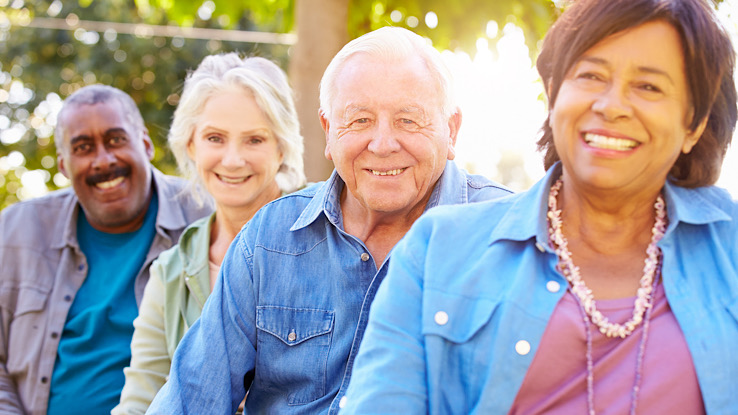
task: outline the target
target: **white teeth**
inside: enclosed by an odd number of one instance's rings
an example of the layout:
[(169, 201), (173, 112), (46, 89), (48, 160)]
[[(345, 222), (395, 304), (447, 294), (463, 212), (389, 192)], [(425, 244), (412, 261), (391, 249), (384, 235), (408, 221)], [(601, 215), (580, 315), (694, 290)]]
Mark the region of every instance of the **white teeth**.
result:
[(386, 171), (371, 170), (371, 171), (373, 175), (382, 176), (394, 176), (398, 175), (403, 172), (406, 169), (404, 168), (400, 169), (397, 169)]
[(118, 185), (123, 182), (124, 178), (124, 177), (121, 176), (109, 181), (101, 182), (96, 184), (96, 188), (97, 187), (101, 189), (109, 189), (114, 187)]
[(633, 140), (620, 138), (611, 137), (595, 134), (585, 134), (584, 139), (590, 146), (603, 149), (622, 151), (626, 151), (636, 147), (639, 143)]
[(231, 178), (224, 176), (218, 175), (219, 179), (226, 183), (231, 184), (236, 184), (244, 182), (248, 177), (235, 178)]

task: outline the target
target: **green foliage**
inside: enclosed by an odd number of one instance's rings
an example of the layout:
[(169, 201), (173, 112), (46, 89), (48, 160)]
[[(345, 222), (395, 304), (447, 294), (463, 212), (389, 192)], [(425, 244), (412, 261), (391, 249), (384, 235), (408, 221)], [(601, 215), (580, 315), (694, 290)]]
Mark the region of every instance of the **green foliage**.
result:
[[(217, 52), (238, 51), (270, 58), (286, 69), (288, 47), (279, 45), (258, 45), (235, 42), (131, 35), (113, 32), (87, 33), (83, 30), (42, 29), (15, 24), (9, 25), (8, 21), (29, 21), (33, 16), (47, 17), (52, 1), (39, 1), (17, 8), (10, 7), (0, 13), (0, 130), (19, 128), (25, 132), (19, 140), (4, 137), (0, 151), (0, 209), (28, 195), (30, 189), (20, 181), (27, 171), (41, 172), (47, 188), (53, 190), (64, 184), (57, 174), (55, 148), (50, 133), (55, 121), (48, 108), (84, 85), (94, 83), (113, 85), (129, 93), (137, 103), (143, 115), (156, 148), (154, 164), (166, 173), (176, 173), (175, 162), (166, 145), (166, 135), (186, 72), (196, 67), (204, 56)], [(94, 1), (81, 0), (76, 4), (66, 1), (57, 16), (66, 17), (74, 13), (80, 20), (142, 23), (167, 25), (171, 16), (160, 9), (167, 1), (151, 1), (150, 7), (123, 0)], [(223, 12), (237, 17), (229, 18), (229, 28), (257, 31), (257, 26), (241, 11), (230, 10), (223, 1)], [(169, 11), (180, 18), (197, 16), (197, 8), (189, 2), (177, 2)], [(214, 18), (207, 21), (194, 19), (193, 24), (198, 27), (222, 28), (218, 23), (228, 19)], [(283, 25), (290, 19), (272, 19), (274, 25)], [(214, 17), (222, 10), (219, 3)], [(286, 0), (276, 0), (271, 3), (286, 3)]]
[[(211, 53), (236, 50), (273, 59), (287, 69), (288, 46), (132, 35), (109, 30), (88, 33), (81, 29), (71, 30), (48, 29), (26, 26), (35, 17), (52, 17), (104, 22), (140, 23), (188, 27), (250, 30), (285, 33), (294, 28), (294, 0), (220, 0), (208, 1), (142, 0), (106, 0), (48, 1), (0, 0), (0, 115), (0, 130), (15, 129), (22, 132), (21, 138), (3, 133), (0, 151), (0, 209), (24, 197), (33, 196), (20, 180), (29, 171), (40, 172), (46, 187), (51, 190), (65, 184), (58, 174), (51, 129), (55, 122), (51, 108), (83, 85), (97, 83), (113, 85), (129, 93), (138, 104), (156, 147), (154, 164), (166, 173), (175, 173), (174, 161), (166, 146), (166, 134), (187, 70), (196, 67), (202, 58)], [(551, 0), (344, 0), (349, 6), (348, 34), (352, 38), (385, 25), (403, 26), (431, 39), (438, 48), (462, 49), (474, 53), (476, 38), (485, 36), (488, 21), (496, 21), (501, 32), (507, 21), (523, 28), (531, 54), (558, 12)], [(425, 15), (432, 10), (438, 17), (437, 27), (426, 26)], [(393, 21), (392, 11), (401, 12), (401, 18)], [(315, 13), (330, 13), (330, 10), (316, 10)]]
[[(353, 0), (351, 4), (349, 28), (349, 34), (352, 38), (386, 25), (404, 27), (431, 39), (436, 48), (453, 50), (460, 49), (471, 53), (475, 52), (476, 40), (487, 35), (488, 22), (493, 21), (498, 24), (500, 36), (505, 23), (513, 23), (523, 30), (531, 53), (536, 52), (536, 45), (553, 22), (558, 10), (551, 0), (506, 0), (500, 1), (478, 0), (458, 1), (436, 0)], [(425, 16), (432, 11), (437, 17), (437, 25), (430, 27), (426, 24)]]

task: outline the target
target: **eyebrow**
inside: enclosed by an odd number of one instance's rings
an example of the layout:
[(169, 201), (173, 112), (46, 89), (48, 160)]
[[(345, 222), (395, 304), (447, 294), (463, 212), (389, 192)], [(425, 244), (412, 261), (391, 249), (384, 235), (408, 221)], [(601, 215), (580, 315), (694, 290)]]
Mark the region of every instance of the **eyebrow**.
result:
[[(81, 141), (87, 141), (92, 140), (92, 137), (86, 134), (81, 134), (70, 139), (70, 146)], [(106, 136), (117, 133), (128, 134), (124, 128), (115, 127), (105, 131), (104, 136)]]
[[(671, 76), (665, 71), (661, 69), (653, 67), (647, 66), (638, 66), (636, 71), (643, 73), (652, 74), (665, 77), (673, 86), (675, 83)], [(590, 56), (583, 56), (578, 62), (585, 61), (604, 66), (609, 67), (611, 66), (607, 60), (598, 57)]]
[[(267, 127), (258, 127), (256, 128), (240, 132), (239, 133), (240, 136), (248, 136), (256, 134), (261, 134), (272, 135), (272, 130)], [(212, 132), (216, 132), (220, 134), (226, 134), (227, 131), (214, 125), (210, 125), (206, 124), (199, 133), (201, 135), (206, 135)]]

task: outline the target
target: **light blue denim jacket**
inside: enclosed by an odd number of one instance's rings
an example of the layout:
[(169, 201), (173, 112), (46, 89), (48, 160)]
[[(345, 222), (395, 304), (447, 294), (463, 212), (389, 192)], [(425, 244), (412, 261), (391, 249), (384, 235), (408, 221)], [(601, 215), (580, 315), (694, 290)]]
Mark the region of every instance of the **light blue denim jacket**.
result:
[[(329, 180), (271, 202), (259, 211), (237, 236), (223, 261), (219, 278), (200, 318), (185, 335), (175, 354), (168, 382), (158, 394), (147, 414), (233, 414), (250, 385), (245, 413), (305, 414), (336, 413), (350, 376), (352, 364), (365, 328), (370, 304), (387, 270), (387, 259), (378, 269), (362, 241), (344, 232), (339, 200), (344, 184), (335, 171)], [(477, 202), (507, 195), (509, 191), (480, 176), (469, 175), (448, 161), (444, 172), (434, 189), (426, 209), (437, 205)]]
[[(531, 190), (496, 201), (460, 207), (441, 207), (421, 218), (395, 248), (387, 278), (378, 291), (341, 414), (508, 414), (554, 309), (566, 290), (567, 282), (555, 268), (558, 259), (547, 243), (547, 199), (552, 179), (559, 176), (558, 165)], [(669, 304), (685, 336), (693, 359), (707, 414), (738, 414), (738, 269), (738, 206), (724, 190), (713, 187), (686, 189), (667, 183), (664, 190), (670, 224), (659, 245), (663, 253), (663, 283)]]

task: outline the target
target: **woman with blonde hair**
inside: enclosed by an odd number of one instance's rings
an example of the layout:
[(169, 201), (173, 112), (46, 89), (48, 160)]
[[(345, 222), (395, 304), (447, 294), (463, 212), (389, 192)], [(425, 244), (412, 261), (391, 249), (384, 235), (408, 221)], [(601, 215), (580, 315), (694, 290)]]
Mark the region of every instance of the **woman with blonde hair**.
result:
[(216, 280), (221, 262), (231, 242), (244, 224), (265, 204), (304, 185), (305, 181), (302, 158), (303, 145), (291, 90), (284, 72), (274, 63), (259, 57), (240, 58), (236, 53), (207, 56), (196, 70), (187, 77), (181, 99), (174, 116), (169, 136), (169, 143), (181, 171), (192, 183), (192, 189), (203, 203), (212, 203), (216, 209), (212, 215), (195, 222), (184, 231), (177, 246), (161, 254), (151, 267), (151, 276), (144, 293), (139, 316), (134, 322), (135, 330), (132, 341), (132, 356), (130, 367), (125, 369), (126, 382), (122, 392), (120, 405), (113, 409), (112, 414), (143, 414), (167, 378), (174, 352), (183, 335), (199, 316)]

